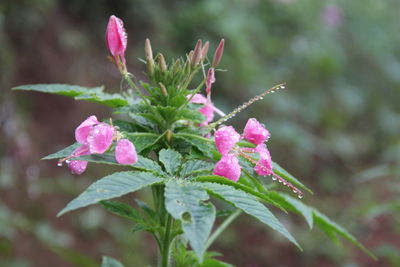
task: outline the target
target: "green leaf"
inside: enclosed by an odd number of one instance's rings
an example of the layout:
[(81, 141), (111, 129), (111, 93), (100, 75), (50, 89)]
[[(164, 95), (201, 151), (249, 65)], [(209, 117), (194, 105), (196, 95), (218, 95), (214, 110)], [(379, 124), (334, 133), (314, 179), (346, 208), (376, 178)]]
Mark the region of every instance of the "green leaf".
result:
[(143, 221), (143, 217), (142, 216), (137, 210), (130, 206), (125, 203), (120, 202), (116, 201), (107, 201), (105, 200), (100, 202), (100, 203), (105, 209), (114, 214), (131, 220), (135, 222), (139, 222)]
[(120, 94), (111, 94), (103, 92), (104, 88), (103, 86), (95, 87), (84, 87), (75, 85), (61, 84), (36, 84), (34, 85), (24, 85), (18, 86), (13, 88), (13, 90), (19, 90), (34, 91), (54, 94), (66, 96), (73, 97), (77, 100), (84, 100), (88, 101), (103, 104), (112, 107), (119, 107), (128, 105), (128, 101)]
[(61, 84), (36, 84), (32, 85), (24, 85), (18, 86), (13, 88), (13, 90), (19, 90), (34, 91), (46, 93), (56, 94), (66, 96), (74, 97), (82, 94), (89, 93), (97, 93), (102, 92), (104, 87), (103, 86), (88, 88), (90, 87), (84, 87), (75, 85)]
[(214, 157), (213, 151), (217, 150), (215, 148), (214, 141), (210, 139), (208, 139), (204, 137), (193, 134), (185, 133), (178, 133), (174, 135), (174, 137), (182, 139), (188, 142), (192, 145), (196, 147), (198, 149), (205, 155), (211, 158), (215, 158)]
[(206, 118), (203, 114), (196, 110), (186, 109), (185, 109), (181, 111), (179, 115), (181, 118), (182, 119), (188, 120), (199, 123), (203, 122)]
[(131, 165), (135, 168), (142, 170), (156, 173), (163, 176), (166, 175), (162, 169), (161, 168), (159, 164), (154, 161), (144, 157), (140, 156), (138, 156), (138, 162), (137, 162), (133, 165)]
[(296, 199), (292, 197), (282, 193), (274, 191), (269, 191), (268, 194), (269, 197), (278, 203), (286, 209), (300, 214), (305, 218), (307, 223), (311, 230), (313, 227), (313, 208), (310, 207), (304, 204), (303, 202)]
[(215, 164), (208, 162), (200, 160), (188, 160), (188, 161), (184, 163), (180, 172), (180, 177), (186, 177), (193, 174), (198, 174), (204, 172), (209, 171), (213, 169)]
[(170, 149), (166, 150), (167, 149), (162, 149), (159, 153), (159, 159), (163, 164), (167, 172), (171, 174), (172, 175), (176, 174), (181, 164), (182, 158), (181, 154), (174, 150)]
[(117, 161), (116, 163), (115, 155), (112, 153), (105, 153), (103, 154), (96, 154), (86, 155), (74, 158), (71, 158), (71, 160), (77, 159), (95, 163), (107, 164), (112, 165), (120, 165)]
[(368, 255), (375, 260), (377, 260), (377, 257), (363, 245), (352, 235), (345, 229), (331, 220), (323, 214), (315, 209), (313, 210), (314, 222), (314, 223), (329, 234), (335, 234), (340, 236), (346, 239), (355, 245)]
[(240, 183), (234, 182), (224, 177), (213, 175), (209, 175), (207, 176), (201, 176), (196, 178), (195, 180), (199, 182), (208, 182), (220, 184), (227, 185), (252, 195), (269, 203), (279, 208), (283, 211), (287, 213), (287, 212), (279, 203), (275, 201), (267, 195), (253, 190), (253, 189)]
[(91, 185), (82, 193), (68, 204), (64, 209), (59, 212), (57, 216), (60, 216), (70, 211), (90, 205), (101, 201), (118, 197), (138, 190), (142, 188), (162, 181), (163, 179), (150, 173), (144, 172), (127, 171), (129, 172), (118, 172), (102, 178)]
[(91, 102), (93, 102), (105, 105), (111, 107), (120, 107), (125, 106), (129, 104), (128, 102), (122, 95), (118, 94), (112, 94), (101, 92), (97, 92), (93, 93), (87, 94), (82, 94), (75, 97), (76, 100), (83, 100)]
[(201, 183), (204, 188), (206, 188), (209, 193), (221, 198), (250, 215), (258, 219), (265, 224), (269, 226), (283, 235), (300, 249), (302, 248), (293, 237), (287, 230), (284, 225), (280, 223), (278, 219), (262, 204), (253, 196), (243, 191), (235, 189), (231, 186), (221, 184), (213, 183)]
[(49, 155), (42, 158), (42, 160), (47, 160), (56, 159), (65, 158), (71, 155), (74, 150), (80, 146), (82, 145), (78, 143), (75, 143), (55, 153)]
[(103, 256), (102, 260), (102, 264), (101, 267), (124, 267), (124, 265), (118, 261), (112, 258), (107, 256)]
[[(165, 192), (166, 210), (176, 219), (182, 220), (182, 227), (184, 232), (199, 260), (201, 263), (205, 250), (205, 246), (215, 220), (216, 213), (215, 207), (210, 203), (206, 204), (203, 202), (210, 198), (209, 197), (204, 189), (200, 186), (189, 182), (170, 180), (166, 185)], [(188, 219), (187, 215), (191, 216)]]
[(289, 173), (278, 164), (275, 162), (273, 162), (273, 169), (274, 173), (280, 176), (289, 182), (298, 187), (309, 192), (309, 193), (313, 194), (312, 190), (307, 187), (303, 184), (297, 179)]
[(159, 139), (160, 135), (155, 134), (151, 133), (143, 133), (140, 132), (136, 133), (124, 133), (126, 137), (127, 138), (132, 142), (134, 143), (135, 147), (137, 153), (139, 153), (145, 149), (155, 144)]

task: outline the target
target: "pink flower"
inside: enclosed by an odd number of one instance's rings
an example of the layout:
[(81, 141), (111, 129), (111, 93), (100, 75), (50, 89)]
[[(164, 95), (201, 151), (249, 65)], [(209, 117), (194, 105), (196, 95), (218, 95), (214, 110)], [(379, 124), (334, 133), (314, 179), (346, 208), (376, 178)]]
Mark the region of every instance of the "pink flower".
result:
[(115, 156), (118, 163), (126, 165), (130, 165), (136, 163), (138, 159), (134, 144), (127, 139), (121, 139), (117, 144), (115, 151)]
[(328, 25), (332, 27), (335, 27), (340, 25), (343, 21), (343, 12), (341, 8), (335, 5), (326, 5), (321, 13), (321, 19)]
[(114, 131), (114, 127), (109, 125), (105, 123), (99, 123), (92, 128), (87, 139), (87, 143), (89, 144), (89, 150), (91, 154), (96, 153), (102, 154), (103, 153), (110, 147), (113, 141)]
[[(205, 97), (201, 94), (195, 94), (192, 98), (190, 102), (192, 103), (199, 104), (203, 104), (203, 105), (198, 111), (203, 114), (206, 118), (200, 125), (200, 126), (204, 126), (208, 125), (208, 123), (212, 121), (214, 117), (215, 108), (213, 104)], [(188, 95), (187, 98), (189, 98), (193, 95)]]
[(255, 172), (260, 175), (264, 176), (265, 175), (270, 175), (273, 173), (273, 169), (272, 160), (268, 149), (267, 149), (265, 144), (261, 144), (263, 145), (257, 145), (256, 150), (259, 154), (259, 160), (254, 168)]
[(93, 126), (99, 123), (96, 117), (96, 116), (93, 115), (89, 117), (77, 127), (75, 131), (75, 135), (76, 141), (82, 144), (87, 144), (87, 139), (89, 135), (89, 134), (93, 128)]
[[(75, 174), (79, 175), (83, 173), (86, 170), (88, 162), (83, 160), (66, 160), (67, 164), (73, 174)], [(77, 157), (90, 154), (89, 149), (90, 148), (86, 145), (83, 145), (74, 150), (70, 157)]]
[(109, 50), (111, 54), (115, 57), (120, 56), (123, 62), (124, 64), (125, 62), (124, 54), (127, 46), (127, 35), (124, 28), (123, 23), (123, 21), (117, 17), (113, 15), (112, 15), (109, 20), (106, 31), (106, 43)]
[(241, 167), (240, 167), (238, 158), (234, 155), (230, 154), (225, 154), (227, 155), (223, 155), (221, 159), (217, 163), (213, 171), (213, 174), (216, 175), (225, 177), (235, 182), (240, 178), (241, 172)]
[(243, 136), (245, 138), (252, 143), (258, 145), (263, 143), (269, 139), (270, 135), (269, 131), (261, 124), (255, 119), (254, 118), (250, 118), (247, 123), (244, 129)]
[(235, 145), (240, 139), (240, 134), (238, 134), (232, 126), (224, 126), (217, 130), (214, 135), (216, 146), (218, 150), (222, 155), (226, 155)]

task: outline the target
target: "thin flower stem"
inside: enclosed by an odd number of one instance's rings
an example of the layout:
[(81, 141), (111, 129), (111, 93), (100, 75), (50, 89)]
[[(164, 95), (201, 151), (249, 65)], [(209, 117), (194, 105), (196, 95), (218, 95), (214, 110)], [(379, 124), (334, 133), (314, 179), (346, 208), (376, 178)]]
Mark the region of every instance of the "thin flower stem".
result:
[(275, 86), (267, 90), (246, 102), (238, 107), (230, 113), (227, 115), (221, 118), (217, 121), (208, 125), (208, 131), (210, 131), (220, 124), (230, 119), (243, 110), (255, 102), (262, 99), (268, 94), (275, 92), (277, 90), (286, 88), (285, 87), (285, 83), (283, 83)]
[(211, 245), (226, 228), (241, 214), (241, 210), (239, 209), (238, 209), (227, 218), (212, 234), (208, 240), (205, 246), (205, 247), (206, 252)]

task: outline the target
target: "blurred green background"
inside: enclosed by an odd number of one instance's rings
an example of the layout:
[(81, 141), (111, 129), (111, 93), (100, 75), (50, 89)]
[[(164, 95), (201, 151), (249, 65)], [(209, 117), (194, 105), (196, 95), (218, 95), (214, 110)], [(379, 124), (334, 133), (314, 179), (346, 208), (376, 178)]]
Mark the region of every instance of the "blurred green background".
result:
[[(274, 266), (400, 266), (400, 185), (399, 181), (400, 141), (400, 26), (399, 22), (400, 4), (398, 0), (321, 1), (315, 0), (207, 0), (165, 1), (131, 0), (117, 1), (95, 0), (1, 0), (0, 5), (0, 211), (0, 266), (98, 266), (102, 255), (109, 255), (119, 259), (128, 266), (147, 266), (156, 262), (156, 246), (146, 233), (131, 234), (132, 225), (103, 211), (100, 207), (92, 207), (57, 218), (56, 214), (70, 200), (92, 182), (113, 170), (92, 163), (84, 175), (78, 177), (70, 175), (68, 169), (56, 167), (56, 162), (39, 161), (40, 158), (72, 143), (74, 128), (92, 113), (101, 118), (110, 116), (110, 110), (95, 104), (76, 102), (67, 98), (36, 93), (11, 92), (10, 87), (30, 83), (65, 83), (93, 86), (105, 84), (110, 92), (120, 91), (120, 77), (115, 68), (107, 59), (104, 34), (108, 18), (113, 13), (124, 20), (129, 37), (127, 56), (129, 70), (143, 79), (144, 66), (137, 59), (143, 56), (144, 38), (150, 37), (155, 52), (161, 52), (169, 58), (180, 56), (192, 49), (197, 39), (210, 40), (213, 50), (221, 37), (226, 39), (225, 53), (221, 65), (228, 72), (218, 72), (213, 94), (215, 105), (227, 112), (256, 94), (280, 82), (287, 82), (289, 88), (267, 97), (228, 122), (241, 129), (248, 117), (256, 117), (265, 124), (272, 134), (269, 145), (273, 159), (313, 189), (315, 194), (304, 198), (305, 202), (316, 207), (349, 230), (381, 258), (376, 263), (347, 242), (344, 246), (332, 243), (326, 235), (317, 229), (310, 231), (299, 217), (276, 213), (305, 248), (303, 253), (249, 217), (242, 216), (211, 249), (224, 253), (223, 259), (239, 266), (253, 267)], [(144, 192), (135, 196), (146, 200), (148, 194)]]

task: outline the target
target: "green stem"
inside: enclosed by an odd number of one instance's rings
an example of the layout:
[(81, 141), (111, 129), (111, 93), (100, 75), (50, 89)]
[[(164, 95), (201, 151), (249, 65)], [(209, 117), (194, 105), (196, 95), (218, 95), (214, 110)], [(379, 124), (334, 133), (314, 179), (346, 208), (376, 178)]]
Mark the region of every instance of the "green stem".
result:
[(171, 231), (172, 227), (172, 218), (168, 213), (167, 216), (165, 231), (162, 253), (162, 267), (168, 267), (169, 259), (170, 239)]
[(205, 248), (206, 252), (211, 245), (224, 230), (241, 214), (241, 210), (239, 209), (238, 209), (227, 218), (212, 234), (208, 240), (206, 244)]

